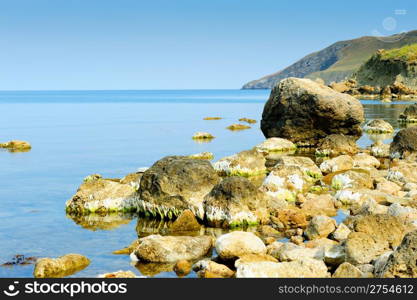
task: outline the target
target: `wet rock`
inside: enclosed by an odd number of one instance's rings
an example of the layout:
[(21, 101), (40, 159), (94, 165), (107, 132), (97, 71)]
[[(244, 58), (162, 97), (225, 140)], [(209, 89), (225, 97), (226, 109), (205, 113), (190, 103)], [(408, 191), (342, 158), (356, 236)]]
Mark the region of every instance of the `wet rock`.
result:
[(98, 277), (101, 278), (137, 278), (136, 274), (131, 271), (124, 271), (120, 270), (115, 272), (109, 273), (100, 274)]
[(417, 104), (413, 104), (408, 106), (407, 107), (404, 111), (399, 117), (399, 122), (404, 123), (417, 123)]
[(373, 188), (373, 182), (371, 178), (371, 175), (369, 171), (364, 169), (353, 169), (338, 174), (333, 177), (331, 182), (331, 186), (333, 190), (349, 189), (347, 188), (355, 189), (359, 189), (364, 188), (369, 189)]
[(308, 79), (288, 78), (283, 80), (272, 90), (271, 95), (268, 101), (265, 105), (262, 117), (261, 128), (266, 137), (279, 137), (286, 138), (300, 145), (307, 146), (314, 146), (324, 138), (331, 134), (343, 134), (359, 137), (361, 133), (360, 125), (364, 119), (364, 114), (362, 105), (358, 100), (348, 95), (339, 93), (330, 88), (326, 87)]
[(184, 209), (190, 209), (196, 217), (203, 219), (204, 216), (203, 203), (204, 198), (220, 180), (220, 179), (209, 162), (205, 160), (198, 160), (177, 156), (168, 156), (158, 161), (143, 174), (140, 184), (139, 195), (140, 193), (139, 210), (149, 215), (162, 218), (172, 218), (179, 215)]
[(151, 235), (146, 237), (145, 237), (138, 240), (136, 248), (134, 250), (134, 254), (140, 261), (147, 262), (163, 263), (176, 262), (180, 260), (194, 260), (206, 255), (211, 250), (213, 242), (212, 238), (209, 236), (199, 236), (195, 237), (185, 236), (169, 236)]
[(337, 268), (332, 277), (335, 278), (360, 278), (364, 277), (364, 274), (358, 268), (351, 264), (347, 262), (346, 262), (344, 263), (343, 263)]
[(90, 260), (86, 257), (82, 255), (78, 254), (69, 254), (56, 258), (42, 258), (37, 260), (34, 271), (34, 278), (54, 278), (65, 277), (73, 274), (85, 268), (90, 264)]
[(221, 159), (213, 164), (214, 169), (222, 175), (225, 176), (243, 176), (245, 177), (261, 175), (266, 173), (266, 169), (265, 164), (266, 160), (262, 153), (255, 150), (246, 150), (230, 156)]
[(332, 134), (325, 137), (318, 146), (315, 152), (315, 156), (327, 156), (334, 157), (342, 155), (353, 155), (358, 153), (359, 149), (356, 143), (357, 137), (347, 136), (339, 134)]
[(400, 245), (389, 257), (386, 264), (382, 269), (380, 273), (377, 273), (378, 277), (387, 277), (391, 278), (395, 277), (406, 278), (413, 278), (417, 277), (417, 229), (407, 234), (402, 241)]
[(390, 149), (390, 158), (399, 158), (404, 159), (411, 155), (417, 155), (417, 126), (413, 126), (408, 128), (400, 130), (395, 136), (391, 144)]
[(181, 260), (177, 262), (174, 267), (174, 270), (177, 275), (177, 276), (182, 277), (187, 275), (191, 272), (192, 266), (192, 265), (189, 261), (185, 260)]
[(334, 239), (340, 242), (346, 240), (351, 231), (344, 223), (340, 223), (335, 230), (332, 235)]
[(251, 127), (247, 125), (239, 124), (233, 124), (225, 128), (232, 131), (242, 130), (249, 129), (251, 128)]
[(139, 197), (136, 189), (136, 185), (128, 184), (123, 184), (112, 180), (100, 178), (98, 174), (94, 174), (86, 177), (74, 196), (66, 202), (66, 209), (67, 213), (86, 214), (90, 213), (117, 212), (124, 212), (135, 211), (138, 209), (139, 201)]
[(310, 193), (306, 195), (306, 200), (301, 206), (302, 211), (304, 212), (306, 216), (311, 217), (316, 215), (320, 215), (335, 216), (337, 213), (336, 209), (334, 205), (334, 201), (333, 197), (329, 194), (325, 194), (317, 195)]
[(193, 265), (193, 270), (197, 272), (198, 276), (202, 278), (230, 278), (234, 276), (235, 272), (233, 271), (228, 267), (222, 264), (217, 263), (208, 259), (204, 259), (199, 261)]
[(201, 227), (196, 218), (192, 212), (192, 211), (187, 209), (183, 211), (180, 215), (170, 227), (170, 231), (177, 232), (188, 232), (199, 231)]
[(291, 151), (296, 149), (296, 145), (290, 141), (289, 140), (275, 137), (271, 138), (269, 138), (264, 141), (260, 144), (255, 147), (258, 151), (263, 152), (269, 153), (270, 152), (282, 152)]
[(5, 143), (0, 143), (0, 148), (5, 148), (9, 150), (10, 151), (27, 151), (31, 149), (32, 148), (30, 143), (25, 141), (15, 140), (10, 141)]
[(336, 157), (325, 161), (321, 163), (320, 168), (322, 172), (326, 174), (338, 172), (352, 169), (354, 165), (354, 161), (353, 160), (350, 156), (346, 155), (343, 155)]
[(379, 168), (380, 166), (380, 161), (376, 158), (372, 156), (365, 153), (360, 153), (354, 156), (353, 157), (353, 167), (358, 168)]
[(258, 262), (242, 263), (238, 265), (236, 275), (237, 278), (256, 278), (260, 277), (267, 278), (313, 278), (328, 277), (327, 268), (323, 261), (321, 261), (314, 259), (304, 258), (304, 259), (296, 261), (276, 263), (274, 262)]
[(385, 133), (390, 133), (394, 132), (394, 129), (391, 124), (381, 119), (375, 119), (367, 122), (363, 128), (365, 132), (370, 133), (382, 134)]
[(207, 132), (196, 132), (193, 136), (192, 138), (195, 140), (210, 140), (216, 137), (213, 136), (213, 135)]
[(232, 227), (241, 226), (246, 224), (253, 225), (268, 221), (268, 213), (267, 208), (268, 200), (266, 195), (257, 188), (246, 178), (237, 176), (224, 178), (219, 184), (217, 184), (205, 198), (204, 202), (205, 218), (210, 226), (221, 227)]
[(336, 221), (333, 219), (329, 217), (323, 215), (320, 215), (313, 217), (310, 221), (304, 233), (306, 237), (310, 240), (326, 237), (336, 229)]
[(239, 231), (235, 231), (230, 233), (220, 236), (216, 241), (215, 245), (216, 251), (221, 258), (225, 260), (235, 259), (236, 258), (246, 254), (266, 254), (266, 248), (264, 244), (261, 239), (252, 233)]

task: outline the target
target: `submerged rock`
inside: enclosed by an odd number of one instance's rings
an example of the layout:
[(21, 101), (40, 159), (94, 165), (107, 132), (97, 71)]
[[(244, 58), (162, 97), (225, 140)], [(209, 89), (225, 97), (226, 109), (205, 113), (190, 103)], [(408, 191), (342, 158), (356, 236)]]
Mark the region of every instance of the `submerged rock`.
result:
[(204, 198), (210, 191), (220, 180), (215, 171), (209, 162), (205, 160), (198, 160), (177, 156), (168, 156), (158, 161), (143, 174), (140, 184), (139, 195), (140, 195), (139, 210), (154, 217), (167, 218), (172, 218), (179, 215), (184, 209), (190, 209), (196, 217), (203, 219), (204, 216), (203, 203)]
[(267, 139), (260, 144), (255, 147), (258, 151), (270, 153), (268, 152), (281, 152), (292, 151), (296, 149), (296, 145), (290, 141), (289, 140), (275, 137), (273, 137)]
[(290, 78), (286, 78), (281, 81), (272, 91), (269, 99), (264, 108), (261, 124), (261, 129), (266, 137), (280, 137), (289, 139), (299, 145), (306, 146), (313, 146), (318, 144), (322, 139), (331, 134), (344, 134), (359, 137), (362, 131), (360, 125), (364, 119), (364, 114), (362, 105), (358, 100), (348, 95), (339, 93), (330, 88), (308, 79)]
[(260, 238), (254, 234), (249, 232), (237, 231), (233, 231), (233, 232), (225, 234), (217, 238), (215, 245), (216, 251), (217, 253), (222, 259), (227, 260), (235, 259), (246, 254), (266, 254), (266, 247)]
[(85, 268), (90, 264), (90, 260), (86, 257), (82, 255), (78, 254), (69, 254), (56, 258), (42, 258), (37, 260), (34, 271), (34, 278), (56, 278), (65, 277), (73, 274)]
[(144, 262), (166, 263), (175, 262), (182, 260), (195, 260), (208, 254), (212, 247), (213, 241), (210, 236), (199, 236), (195, 237), (185, 236), (169, 236), (152, 235), (139, 239), (136, 244), (136, 247), (133, 252), (137, 259)]
[(10, 151), (28, 151), (32, 148), (30, 143), (25, 141), (15, 140), (10, 141), (5, 143), (0, 143), (0, 148), (5, 148), (9, 150)]
[(394, 129), (391, 124), (381, 119), (375, 119), (367, 122), (364, 127), (364, 131), (368, 133), (379, 134), (390, 133), (394, 132)]
[(254, 225), (260, 223), (264, 223), (268, 218), (267, 203), (267, 196), (256, 187), (247, 179), (243, 177), (234, 176), (224, 178), (220, 183), (216, 185), (208, 195), (204, 198), (204, 204), (205, 218), (210, 226), (221, 227), (233, 227), (247, 225)]
[(84, 214), (90, 213), (117, 212), (125, 212), (134, 211), (138, 210), (139, 198), (137, 191), (138, 182), (128, 184), (124, 184), (110, 179), (103, 179), (99, 174), (93, 174), (85, 178), (83, 183), (72, 198), (66, 202), (66, 209), (67, 213)]
[(223, 158), (213, 164), (214, 169), (221, 175), (226, 176), (243, 176), (245, 177), (261, 175), (266, 173), (266, 169), (265, 165), (266, 161), (264, 155), (253, 149), (240, 152), (236, 154), (229, 156)]
[(357, 137), (348, 136), (341, 134), (332, 134), (325, 137), (320, 143), (315, 151), (315, 155), (320, 157), (327, 156), (333, 157), (341, 155), (353, 155), (358, 153), (359, 149), (356, 143)]
[(395, 277), (406, 278), (417, 278), (417, 230), (407, 233), (399, 246), (388, 258), (386, 263), (382, 269), (377, 275), (379, 277), (387, 277), (391, 278)]
[(404, 159), (411, 155), (417, 155), (417, 126), (413, 126), (405, 129), (400, 130), (395, 136), (391, 144), (390, 149), (390, 154), (391, 158), (399, 158)]

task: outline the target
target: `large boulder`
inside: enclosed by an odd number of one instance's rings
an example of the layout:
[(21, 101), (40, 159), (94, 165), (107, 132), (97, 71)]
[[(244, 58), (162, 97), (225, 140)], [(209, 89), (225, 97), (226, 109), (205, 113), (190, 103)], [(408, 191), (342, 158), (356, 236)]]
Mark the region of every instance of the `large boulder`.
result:
[(179, 156), (168, 156), (156, 162), (152, 167), (145, 171), (141, 179), (139, 192), (140, 196), (139, 209), (146, 214), (163, 218), (172, 218), (179, 215), (184, 209), (190, 209), (196, 217), (203, 219), (204, 216), (203, 203), (204, 198), (220, 180), (216, 172), (208, 161), (192, 159)]
[(204, 256), (211, 250), (213, 243), (212, 237), (208, 236), (199, 236), (195, 237), (187, 236), (169, 236), (152, 235), (139, 239), (136, 243), (133, 253), (138, 260), (145, 262), (165, 263), (176, 262), (182, 260), (194, 260)]
[(331, 134), (344, 134), (359, 137), (362, 132), (360, 125), (364, 120), (364, 113), (362, 105), (358, 100), (346, 94), (342, 94), (330, 88), (308, 79), (288, 78), (281, 81), (272, 91), (269, 99), (265, 105), (262, 117), (261, 128), (266, 137), (280, 137), (288, 139), (302, 146), (313, 146), (318, 144), (322, 139)]
[(377, 275), (379, 277), (387, 277), (391, 278), (395, 277), (408, 278), (417, 278), (417, 230), (409, 233), (405, 236), (400, 245), (388, 258), (387, 262), (382, 269)]
[(230, 156), (225, 157), (221, 159), (213, 164), (214, 169), (222, 176), (245, 176), (243, 177), (255, 176), (265, 174), (266, 170), (266, 165), (265, 167), (266, 160), (263, 154), (255, 149), (250, 150), (246, 150)]
[(390, 149), (390, 154), (391, 158), (406, 158), (411, 155), (417, 153), (417, 126), (413, 126), (408, 128), (400, 130), (395, 136), (391, 144)]
[(97, 173), (86, 177), (74, 196), (66, 202), (66, 211), (71, 214), (83, 215), (90, 213), (120, 212), (135, 211), (138, 209), (139, 202), (139, 196), (136, 189), (137, 189), (138, 182), (122, 183), (114, 180), (101, 178)]
[(210, 226), (219, 227), (233, 227), (247, 224), (252, 225), (265, 222), (268, 218), (267, 204), (267, 195), (262, 192), (247, 179), (243, 177), (234, 176), (224, 178), (220, 183), (215, 186), (210, 193), (206, 195), (204, 202), (205, 218)]
[(242, 256), (246, 254), (266, 254), (266, 247), (260, 238), (254, 234), (249, 232), (237, 231), (233, 231), (233, 232), (225, 234), (217, 238), (215, 245), (216, 252), (222, 259), (227, 260), (235, 259)]

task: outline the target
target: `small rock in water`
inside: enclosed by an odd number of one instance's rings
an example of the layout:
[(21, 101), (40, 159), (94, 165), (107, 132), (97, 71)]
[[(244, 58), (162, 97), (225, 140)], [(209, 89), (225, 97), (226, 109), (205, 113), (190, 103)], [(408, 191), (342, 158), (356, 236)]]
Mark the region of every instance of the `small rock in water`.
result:
[(41, 258), (37, 260), (34, 271), (34, 278), (54, 278), (65, 277), (73, 274), (85, 268), (90, 264), (90, 260), (86, 257), (82, 255), (78, 254), (69, 254), (56, 258)]
[(368, 133), (374, 133), (379, 134), (390, 133), (394, 132), (394, 129), (391, 124), (381, 119), (375, 119), (367, 122), (364, 127), (364, 131)]
[(98, 277), (101, 278), (138, 278), (138, 276), (134, 273), (131, 271), (124, 271), (120, 270), (115, 272), (109, 273), (100, 274)]
[(5, 143), (0, 143), (0, 148), (5, 148), (12, 152), (15, 151), (23, 151), (21, 152), (29, 151), (32, 147), (29, 142), (17, 140), (13, 140)]
[(241, 118), (237, 121), (244, 122), (251, 124), (255, 124), (257, 121), (253, 119), (247, 118)]
[(191, 210), (184, 210), (180, 215), (169, 228), (171, 230), (169, 231), (178, 232), (186, 232), (199, 231), (201, 227)]
[(223, 118), (221, 117), (207, 117), (203, 118), (203, 120), (219, 120)]
[(192, 266), (192, 265), (189, 261), (185, 260), (180, 260), (175, 264), (174, 269), (175, 273), (180, 277), (186, 276), (187, 275), (191, 272)]
[(225, 128), (230, 130), (232, 131), (235, 131), (248, 129), (252, 128), (250, 126), (241, 124), (233, 124)]
[(214, 138), (215, 138), (212, 134), (205, 132), (196, 132), (193, 136), (192, 138), (198, 140), (202, 139), (205, 140), (210, 140)]
[(255, 147), (258, 151), (263, 152), (269, 153), (272, 152), (283, 152), (296, 150), (296, 145), (290, 141), (285, 139), (274, 137), (273, 138), (269, 138), (264, 141)]

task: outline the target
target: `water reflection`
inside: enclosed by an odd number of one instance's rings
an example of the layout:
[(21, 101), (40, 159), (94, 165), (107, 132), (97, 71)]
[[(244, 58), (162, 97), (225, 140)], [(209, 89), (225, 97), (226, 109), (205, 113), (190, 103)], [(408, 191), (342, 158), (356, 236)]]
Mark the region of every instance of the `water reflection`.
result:
[(117, 228), (123, 225), (130, 224), (131, 220), (137, 217), (137, 214), (127, 213), (114, 213), (101, 215), (92, 213), (93, 214), (83, 215), (67, 214), (67, 217), (83, 228), (94, 231), (101, 230), (112, 230)]

